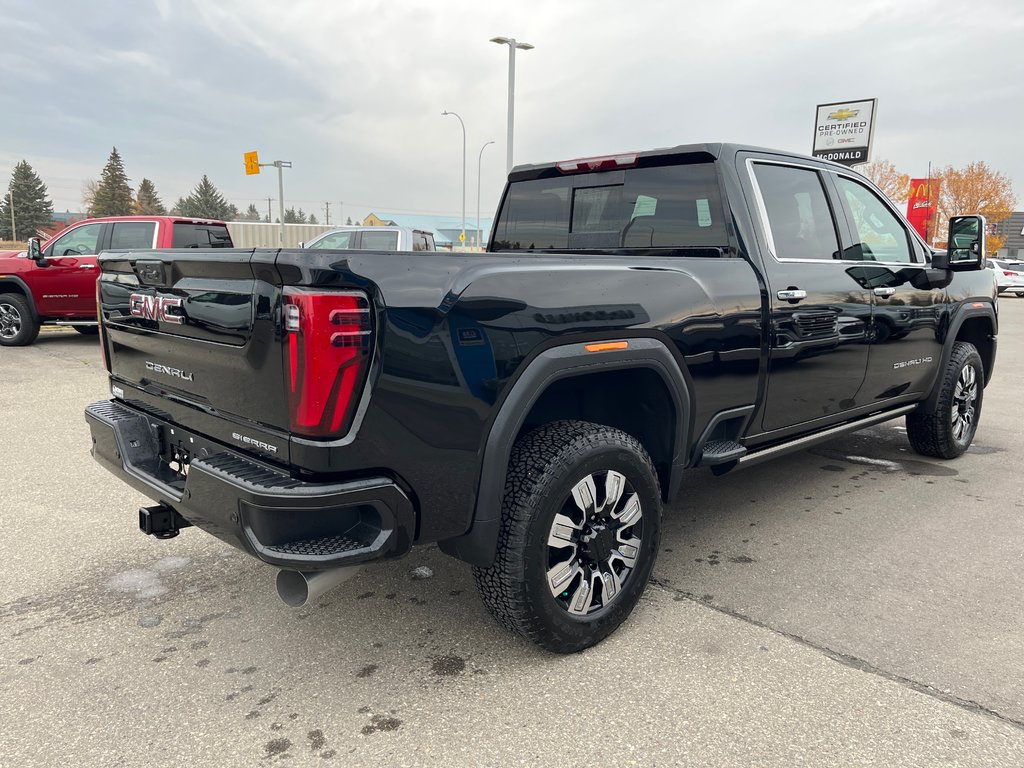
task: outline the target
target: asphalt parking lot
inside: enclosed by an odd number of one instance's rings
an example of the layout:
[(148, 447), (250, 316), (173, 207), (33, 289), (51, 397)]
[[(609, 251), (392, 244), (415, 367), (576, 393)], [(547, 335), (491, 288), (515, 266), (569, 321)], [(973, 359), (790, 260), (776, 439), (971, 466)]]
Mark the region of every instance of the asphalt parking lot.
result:
[[(92, 462), (82, 408), (107, 393), (96, 339), (67, 331), (44, 332), (32, 348), (0, 349), (0, 556), (0, 768), (87, 766), (423, 765), (1018, 766), (1024, 764), (1024, 427), (1018, 383), (1024, 380), (1024, 299), (1002, 299), (999, 355), (974, 448), (953, 463), (921, 458), (910, 451), (899, 420), (721, 478), (695, 471), (667, 519), (654, 581), (630, 622), (604, 644), (573, 657), (553, 657), (505, 633), (485, 614), (466, 566), (425, 547), (401, 561), (370, 567), (310, 608), (288, 609), (273, 594), (274, 571), (193, 529), (166, 543), (138, 533), (135, 510), (146, 501)], [(430, 578), (412, 578), (420, 565), (432, 570)]]

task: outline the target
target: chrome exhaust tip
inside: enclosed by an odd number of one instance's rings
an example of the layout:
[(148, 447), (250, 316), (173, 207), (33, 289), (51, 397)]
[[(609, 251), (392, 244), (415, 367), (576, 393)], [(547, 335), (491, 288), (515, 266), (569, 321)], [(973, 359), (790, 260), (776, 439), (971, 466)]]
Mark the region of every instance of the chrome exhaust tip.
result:
[(284, 568), (277, 573), (276, 584), (278, 595), (285, 604), (296, 609), (313, 601), (321, 595), (347, 581), (360, 570), (362, 566), (346, 566), (318, 572), (303, 572)]

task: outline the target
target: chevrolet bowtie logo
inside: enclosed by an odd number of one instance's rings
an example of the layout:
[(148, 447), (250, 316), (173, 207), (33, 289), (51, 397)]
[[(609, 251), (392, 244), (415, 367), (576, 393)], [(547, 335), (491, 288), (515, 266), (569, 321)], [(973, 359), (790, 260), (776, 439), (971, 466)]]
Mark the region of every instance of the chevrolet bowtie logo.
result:
[(833, 112), (828, 115), (829, 119), (840, 121), (844, 121), (855, 117), (859, 114), (859, 110), (854, 110), (843, 108)]

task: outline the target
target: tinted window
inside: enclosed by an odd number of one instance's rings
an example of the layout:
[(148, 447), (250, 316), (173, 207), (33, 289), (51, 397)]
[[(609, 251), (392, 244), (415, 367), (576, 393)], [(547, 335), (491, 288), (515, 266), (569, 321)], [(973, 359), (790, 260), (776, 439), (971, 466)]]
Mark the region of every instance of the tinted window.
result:
[(307, 247), (315, 249), (349, 249), (353, 237), (353, 233), (349, 231), (330, 233), (314, 243), (311, 244)]
[(103, 225), (102, 223), (93, 223), (76, 227), (59, 237), (48, 250), (48, 256), (57, 257), (67, 256), (96, 255), (98, 248), (98, 243)]
[(113, 227), (110, 249), (148, 249), (153, 248), (156, 222), (114, 222)]
[(859, 247), (861, 259), (888, 262), (909, 263), (913, 261), (912, 253), (907, 231), (902, 225), (899, 218), (868, 188), (848, 178), (839, 176), (836, 182), (843, 193), (852, 218), (852, 224), (856, 241), (855, 249)]
[(832, 259), (838, 255), (839, 245), (834, 222), (819, 175), (815, 171), (771, 164), (755, 164), (755, 175), (766, 210), (775, 255), (781, 259)]
[(365, 231), (362, 233), (361, 246), (362, 249), (369, 250), (396, 251), (398, 247), (398, 232), (369, 232)]
[(714, 164), (703, 163), (652, 168), (638, 168), (610, 174), (585, 174), (515, 183), (511, 186), (496, 227), (495, 248), (501, 250), (642, 250), (655, 249), (720, 248), (729, 245)]
[(208, 224), (196, 224), (184, 222), (175, 222), (173, 229), (173, 248), (232, 248), (232, 242), (226, 225)]

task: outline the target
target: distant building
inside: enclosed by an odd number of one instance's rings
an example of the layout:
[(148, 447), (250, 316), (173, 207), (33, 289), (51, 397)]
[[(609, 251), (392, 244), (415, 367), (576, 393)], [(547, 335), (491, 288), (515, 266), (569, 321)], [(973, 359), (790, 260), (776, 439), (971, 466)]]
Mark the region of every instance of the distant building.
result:
[(1024, 260), (1024, 211), (1013, 212), (1008, 218), (992, 226), (993, 233), (1007, 238), (1003, 245), (995, 255), (1000, 258)]
[[(399, 226), (428, 231), (433, 233), (437, 247), (448, 249), (459, 246), (459, 235), (461, 231), (462, 221), (461, 217), (380, 212), (375, 212), (365, 216), (362, 226)], [(479, 244), (477, 241), (476, 216), (466, 216), (466, 247), (485, 247), (488, 240), (492, 221), (490, 216), (480, 218), (481, 235)]]

